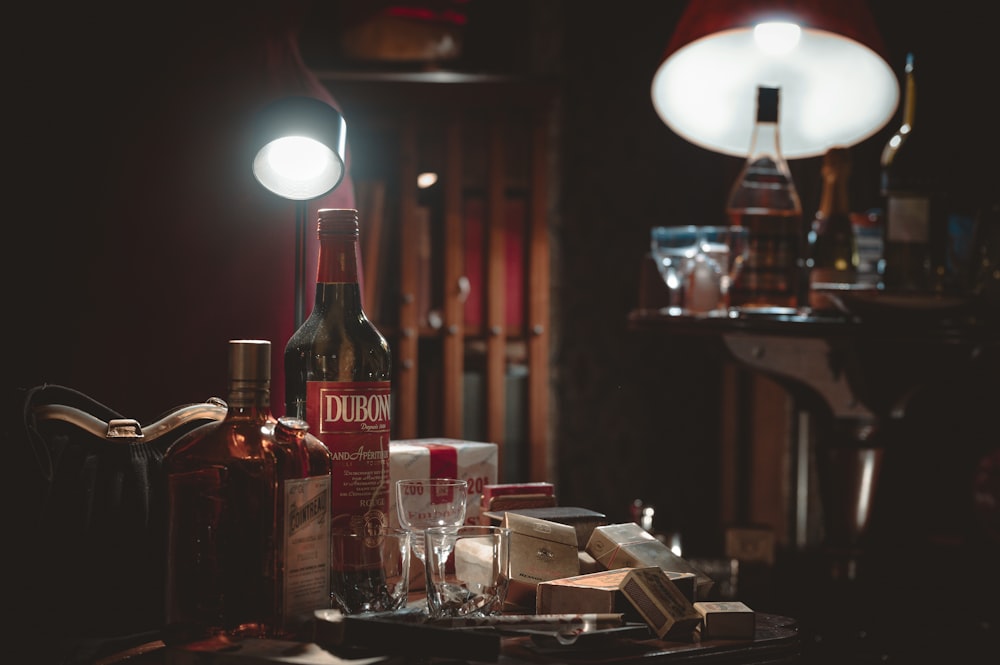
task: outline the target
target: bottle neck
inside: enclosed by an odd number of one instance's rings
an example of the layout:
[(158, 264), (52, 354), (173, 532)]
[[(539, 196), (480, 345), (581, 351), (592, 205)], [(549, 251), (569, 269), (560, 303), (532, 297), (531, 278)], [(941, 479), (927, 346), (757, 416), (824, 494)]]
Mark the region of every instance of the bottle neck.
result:
[(756, 115), (750, 146), (749, 161), (755, 161), (762, 158), (770, 158), (777, 162), (783, 162), (780, 147), (778, 123), (779, 113), (779, 92), (777, 88), (762, 87), (758, 88)]
[[(900, 126), (884, 147), (880, 161), (883, 171), (893, 166), (893, 163), (901, 145), (913, 130), (916, 110), (916, 83), (913, 71), (913, 59), (911, 54), (907, 59), (904, 77), (904, 92), (902, 116)], [(883, 172), (881, 186), (883, 195), (885, 195), (889, 186), (887, 174)]]
[(230, 417), (234, 416), (250, 418), (266, 419), (270, 417), (270, 390), (269, 381), (263, 380), (240, 380), (230, 379), (227, 403)]
[(913, 71), (912, 58), (907, 63), (905, 74), (905, 85), (902, 123), (902, 127), (909, 131), (913, 128), (915, 119), (916, 105), (916, 83)]
[(357, 285), (359, 281), (360, 251), (357, 235), (343, 234), (321, 234), (318, 262), (317, 277), (317, 287), (327, 284), (352, 284)]
[(780, 142), (778, 124), (772, 121), (758, 121), (754, 127), (747, 161), (752, 163), (763, 158), (769, 158), (778, 163), (784, 162), (780, 149)]
[(315, 300), (314, 304), (317, 311), (325, 312), (337, 307), (345, 311), (358, 311), (362, 310), (361, 291), (359, 282), (360, 250), (357, 233), (321, 233)]
[(850, 213), (849, 196), (849, 165), (848, 156), (844, 148), (832, 148), (824, 158), (824, 163), (821, 170), (823, 185), (819, 208), (819, 216), (828, 218), (834, 215), (845, 215)]
[(230, 340), (229, 352), (228, 417), (270, 417), (270, 355), (271, 345), (269, 341), (255, 340)]

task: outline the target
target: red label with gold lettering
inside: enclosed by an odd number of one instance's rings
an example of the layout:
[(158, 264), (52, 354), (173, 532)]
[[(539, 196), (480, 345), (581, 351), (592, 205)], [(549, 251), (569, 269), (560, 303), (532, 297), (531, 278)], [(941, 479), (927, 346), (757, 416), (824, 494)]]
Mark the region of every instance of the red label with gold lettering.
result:
[(311, 381), (307, 383), (306, 417), (311, 433), (318, 437), (332, 453), (333, 463), (332, 528), (372, 534), (384, 530), (388, 524), (390, 469), (389, 447), (390, 429), (390, 382), (339, 382)]

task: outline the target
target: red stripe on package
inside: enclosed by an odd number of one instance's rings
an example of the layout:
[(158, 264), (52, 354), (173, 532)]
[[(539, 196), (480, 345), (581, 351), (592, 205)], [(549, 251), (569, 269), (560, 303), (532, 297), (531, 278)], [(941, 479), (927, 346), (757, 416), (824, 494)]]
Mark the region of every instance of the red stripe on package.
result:
[(430, 452), (430, 477), (435, 478), (458, 478), (458, 455), (457, 451), (454, 447), (440, 444), (425, 444)]

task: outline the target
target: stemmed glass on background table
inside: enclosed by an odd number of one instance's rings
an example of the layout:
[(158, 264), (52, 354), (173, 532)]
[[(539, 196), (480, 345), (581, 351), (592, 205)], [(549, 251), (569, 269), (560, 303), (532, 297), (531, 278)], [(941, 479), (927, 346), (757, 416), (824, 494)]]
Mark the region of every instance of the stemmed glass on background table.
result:
[(457, 527), (465, 524), (468, 493), (467, 481), (457, 479), (435, 478), (421, 478), (396, 480), (396, 499), (397, 515), (400, 528), (411, 532), (411, 550), (421, 562), (425, 562), (425, 529), (432, 527), (448, 526)]
[(669, 311), (670, 315), (691, 314), (724, 316), (728, 314), (730, 289), (749, 256), (748, 228), (733, 226), (690, 226), (660, 227), (651, 228), (651, 252), (669, 295)]

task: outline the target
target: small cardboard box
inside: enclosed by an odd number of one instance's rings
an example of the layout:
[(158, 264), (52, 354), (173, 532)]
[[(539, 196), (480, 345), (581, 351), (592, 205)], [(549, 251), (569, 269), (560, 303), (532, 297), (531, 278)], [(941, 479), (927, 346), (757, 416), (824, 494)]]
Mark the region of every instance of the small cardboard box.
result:
[(694, 608), (702, 616), (701, 633), (702, 639), (724, 639), (753, 640), (755, 636), (755, 612), (743, 603), (738, 601), (727, 601), (723, 602), (694, 602)]
[(581, 613), (622, 613), (627, 619), (645, 621), (658, 636), (688, 636), (700, 623), (701, 617), (694, 609), (690, 601), (673, 582), (670, 575), (656, 566), (639, 568), (623, 568), (538, 583), (536, 599), (536, 614)]
[[(623, 579), (630, 569), (623, 568), (579, 574), (579, 575), (540, 583), (536, 598), (536, 613), (607, 613), (624, 612), (622, 602), (624, 598), (618, 593)], [(693, 602), (695, 576), (690, 573), (664, 572), (689, 602)]]
[(556, 496), (544, 494), (506, 494), (488, 499), (484, 497), (481, 507), (481, 516), (486, 512), (495, 513), (501, 513), (512, 510), (555, 507), (557, 503)]
[(688, 638), (701, 623), (701, 616), (694, 608), (692, 604), (671, 581), (665, 571), (657, 566), (631, 569), (623, 581), (621, 589), (625, 596), (644, 618), (647, 624), (659, 638)]
[(502, 483), (483, 486), (481, 511), (492, 510), (491, 503), (494, 498), (503, 496), (516, 495), (544, 496), (555, 497), (555, 491), (554, 484), (549, 482), (526, 482), (522, 483)]
[(623, 523), (595, 527), (587, 543), (586, 549), (597, 561), (609, 569), (658, 566), (665, 571), (691, 573), (695, 575), (695, 600), (706, 599), (714, 583), (712, 579), (702, 571), (671, 551), (666, 545), (658, 540), (636, 523)]
[(545, 520), (573, 526), (577, 534), (578, 548), (583, 549), (590, 538), (595, 527), (606, 523), (606, 516), (602, 513), (581, 507), (556, 505), (548, 507), (518, 508), (511, 508), (504, 511), (488, 511), (481, 514), (480, 523), (486, 525), (497, 525), (501, 523), (506, 513), (515, 513)]
[(538, 583), (536, 595), (536, 614), (545, 614), (622, 613), (627, 615), (638, 616), (618, 590), (628, 569), (617, 569), (567, 577)]
[(579, 575), (578, 548), (575, 529), (571, 526), (513, 513), (506, 513), (501, 525), (511, 529), (510, 582), (507, 595), (507, 602), (514, 605), (531, 608), (536, 604), (536, 588), (539, 582)]
[(391, 491), (389, 513), (389, 524), (391, 528), (398, 528), (395, 501), (395, 481), (410, 478), (455, 478), (467, 480), (469, 487), (467, 503), (466, 524), (478, 524), (482, 490), (485, 485), (497, 484), (499, 451), (496, 443), (470, 441), (445, 438), (396, 439), (389, 442)]

